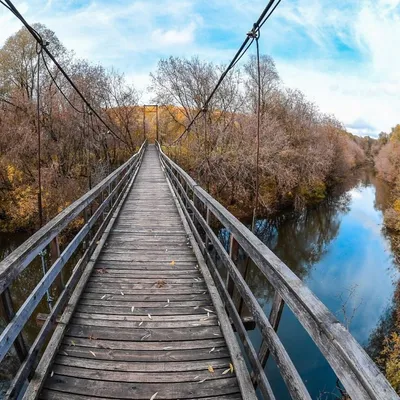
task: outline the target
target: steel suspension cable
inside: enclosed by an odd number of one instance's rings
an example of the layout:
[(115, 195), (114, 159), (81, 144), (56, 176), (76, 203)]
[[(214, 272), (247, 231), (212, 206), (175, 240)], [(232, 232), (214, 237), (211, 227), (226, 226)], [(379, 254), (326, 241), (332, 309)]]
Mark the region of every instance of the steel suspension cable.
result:
[(48, 65), (46, 61), (43, 52), (42, 55), (42, 59), (46, 69), (52, 81), (55, 85), (64, 98), (71, 107), (77, 112), (81, 114), (82, 114), (85, 112), (80, 110), (72, 104), (72, 103), (64, 93), (56, 81), (56, 80), (52, 74)]
[[(228, 66), (222, 74), (219, 79), (216, 85), (204, 103), (202, 108), (198, 110), (198, 111), (180, 136), (173, 141), (170, 145), (173, 145), (182, 139), (190, 130), (194, 123), (200, 115), (202, 113), (203, 109), (207, 109), (209, 104), (213, 97), (216, 92), (222, 83), (228, 73), (236, 64), (243, 56), (250, 46), (248, 45), (249, 41), (254, 41), (253, 33), (258, 33), (262, 25), (267, 21), (274, 11), (281, 0), (278, 0), (278, 2), (274, 7), (275, 0), (270, 0), (258, 19), (253, 25), (252, 31), (247, 34), (244, 41)], [(272, 10), (269, 14), (269, 12), (272, 8)]]
[(30, 25), (16, 8), (10, 0), (5, 0), (0, 2), (5, 6), (19, 19), (34, 38), (42, 47), (43, 50), (57, 67), (82, 100), (86, 105), (92, 112), (102, 123), (107, 129), (109, 133), (116, 137), (117, 139), (126, 144), (128, 143), (114, 132), (110, 127), (104, 120), (95, 110), (78, 88), (50, 51), (49, 50), (43, 40), (40, 34)]

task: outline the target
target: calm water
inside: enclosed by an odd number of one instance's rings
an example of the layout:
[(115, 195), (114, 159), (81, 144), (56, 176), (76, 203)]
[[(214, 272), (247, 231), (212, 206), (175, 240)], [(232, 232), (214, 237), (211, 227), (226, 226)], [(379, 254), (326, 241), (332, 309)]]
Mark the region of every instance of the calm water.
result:
[[(283, 214), (268, 220), (259, 220), (257, 225), (258, 235), (311, 289), (339, 319), (350, 326), (350, 331), (363, 346), (367, 346), (371, 335), (385, 316), (392, 302), (393, 294), (400, 277), (390, 246), (390, 237), (385, 234), (383, 227), (383, 211), (388, 200), (388, 188), (372, 174), (367, 172), (360, 172), (327, 200), (314, 208), (301, 214)], [(336, 385), (335, 376), (314, 344), (286, 306), (279, 326), (278, 333), (311, 393), (313, 399), (333, 399)], [(273, 292), (260, 274), (253, 267), (248, 276), (249, 285), (268, 314)], [(21, 303), (41, 277), (40, 263), (38, 263), (16, 282), (14, 293), (16, 304)], [(276, 396), (281, 400), (290, 399), (272, 359), (267, 363), (267, 372)], [(0, 235), (0, 260), (26, 239), (26, 235)], [(25, 333), (28, 342), (32, 341), (38, 330), (35, 321), (31, 321)], [(249, 333), (256, 346), (260, 344), (260, 333), (256, 330)], [(43, 312), (47, 312), (47, 305), (44, 301), (38, 308)], [(0, 371), (0, 381), (7, 379), (4, 375), (5, 371)]]
[[(392, 304), (393, 295), (400, 278), (398, 266), (391, 251), (390, 240), (383, 228), (383, 211), (388, 200), (388, 189), (383, 182), (375, 178), (372, 173), (360, 172), (352, 182), (348, 182), (342, 193), (335, 194), (318, 206), (299, 215), (290, 214), (282, 215), (270, 220), (260, 220), (257, 225), (258, 235), (309, 287), (321, 300), (344, 324), (348, 325), (351, 332), (361, 345), (368, 346), (370, 338)], [(278, 334), (311, 393), (312, 399), (336, 399), (336, 377), (317, 348), (286, 305), (279, 325)], [(268, 314), (273, 293), (258, 272), (253, 268), (247, 281)], [(290, 398), (271, 358), (267, 365), (267, 372), (277, 398), (284, 400)], [(254, 344), (260, 346), (260, 335), (258, 331), (252, 331), (251, 337)]]

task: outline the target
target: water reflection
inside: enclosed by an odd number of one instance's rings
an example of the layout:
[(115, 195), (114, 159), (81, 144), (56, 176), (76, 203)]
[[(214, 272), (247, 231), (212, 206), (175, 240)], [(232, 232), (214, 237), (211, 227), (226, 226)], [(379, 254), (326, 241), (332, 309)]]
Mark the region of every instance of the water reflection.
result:
[[(259, 220), (257, 224), (257, 235), (265, 243), (300, 277), (321, 300), (344, 324), (348, 324), (351, 332), (359, 342), (370, 350), (372, 341), (379, 343), (380, 339), (373, 336), (376, 329), (380, 332), (387, 331), (392, 313), (390, 309), (399, 278), (399, 272), (393, 256), (390, 239), (382, 228), (383, 212), (389, 203), (389, 188), (369, 170), (360, 171), (345, 182), (326, 201), (301, 213), (285, 213), (272, 218)], [(280, 337), (310, 391), (312, 398), (331, 399), (337, 398), (336, 377), (324, 358), (289, 309), (285, 307), (278, 331)], [(265, 279), (255, 267), (249, 273), (246, 280), (268, 315), (274, 290), (265, 284)], [(274, 363), (271, 359), (267, 365), (267, 372), (278, 399), (290, 399)], [(254, 330), (250, 335), (257, 348), (260, 342), (260, 334)]]

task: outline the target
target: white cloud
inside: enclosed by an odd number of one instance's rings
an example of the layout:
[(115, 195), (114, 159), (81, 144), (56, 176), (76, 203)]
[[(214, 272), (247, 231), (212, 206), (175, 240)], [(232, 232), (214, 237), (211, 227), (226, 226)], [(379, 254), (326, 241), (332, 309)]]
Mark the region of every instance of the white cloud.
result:
[[(290, 8), (281, 14), (289, 24), (301, 25), (303, 31), (319, 49), (294, 59), (278, 56), (277, 65), (282, 78), (288, 86), (299, 88), (326, 113), (334, 113), (354, 134), (376, 134), (383, 130), (389, 132), (391, 127), (400, 122), (400, 56), (398, 50), (400, 46), (400, 0), (380, 0), (376, 2), (365, 0), (355, 3), (352, 8), (344, 10), (335, 9), (331, 2), (291, 3)], [(359, 59), (354, 60), (343, 58), (341, 51), (334, 47), (337, 39), (342, 41), (342, 46), (348, 46)], [(365, 128), (355, 129), (350, 127), (360, 120), (366, 121)], [(299, 27), (294, 26), (291, 33), (293, 39), (300, 34)]]
[(192, 43), (194, 40), (194, 33), (196, 26), (194, 23), (190, 23), (190, 24), (181, 30), (171, 29), (169, 30), (157, 29), (151, 33), (151, 40), (159, 45), (166, 46), (183, 45)]

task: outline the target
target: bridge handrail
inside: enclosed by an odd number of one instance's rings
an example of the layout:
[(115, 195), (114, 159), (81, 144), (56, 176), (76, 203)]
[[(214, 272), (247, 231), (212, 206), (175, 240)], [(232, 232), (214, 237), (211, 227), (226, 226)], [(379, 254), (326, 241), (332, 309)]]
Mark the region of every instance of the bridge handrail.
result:
[[(0, 263), (3, 274), (1, 299), (8, 319), (8, 323), (0, 335), (0, 363), (13, 345), (22, 364), (15, 376), (5, 398), (12, 399), (17, 398), (24, 382), (30, 374), (40, 352), (55, 322), (58, 315), (62, 310), (73, 292), (105, 229), (114, 211), (130, 184), (140, 164), (146, 145), (146, 140), (141, 146), (139, 151), (87, 193), (73, 203), (42, 228), (38, 231)], [(57, 239), (59, 234), (74, 220), (82, 214), (84, 211), (86, 216), (85, 222), (79, 231), (69, 243), (61, 254), (56, 242), (57, 252), (51, 259), (52, 264), (44, 274), (42, 278), (18, 310), (14, 312), (9, 286), (12, 282), (48, 244)], [(83, 252), (76, 264), (67, 283), (61, 285), (60, 293), (55, 304), (35, 340), (28, 352), (25, 345), (21, 332), (45, 294), (55, 282), (56, 278), (62, 274), (63, 268), (82, 243), (84, 245)], [(102, 197), (94, 211), (92, 206), (99, 197)], [(88, 215), (87, 210), (90, 206), (93, 215)]]
[(139, 152), (135, 154), (127, 161), (105, 178), (87, 193), (70, 205), (45, 225), (36, 232), (28, 239), (4, 259), (0, 263), (0, 293), (2, 293), (39, 253), (72, 221), (110, 185), (134, 162), (143, 149), (145, 141), (140, 148)]
[[(276, 331), (284, 303), (286, 303), (320, 350), (352, 399), (399, 399), (399, 397), (376, 365), (350, 333), (302, 281), (259, 239), (235, 217), (208, 193), (197, 184), (186, 172), (168, 157), (157, 142), (157, 148), (161, 158), (168, 170), (166, 175), (173, 179), (174, 189), (185, 206), (191, 210), (193, 220), (200, 224), (207, 238), (203, 241), (199, 232), (194, 232), (201, 249), (211, 265), (215, 264), (208, 251), (208, 244), (211, 242), (227, 269), (230, 277), (226, 287), (218, 282), (221, 278), (216, 268), (212, 268), (214, 277), (227, 305), (231, 317), (234, 321), (241, 318), (233, 306), (232, 299), (226, 297), (228, 286), (234, 284), (245, 302), (251, 306), (250, 311), (258, 324), (263, 326), (263, 316), (258, 315), (257, 306), (251, 302), (252, 293), (238, 271), (234, 262), (232, 250), (236, 241), (276, 290), (270, 317), (271, 324)], [(230, 232), (230, 255), (225, 249), (210, 227), (210, 213)], [(258, 356), (259, 360), (253, 360), (257, 365), (258, 361), (264, 366), (270, 350), (272, 354), (270, 331), (261, 329), (263, 340)], [(206, 214), (206, 219), (202, 216), (201, 207)], [(194, 222), (190, 221), (192, 229), (196, 229)], [(239, 321), (238, 332), (242, 321)], [(281, 369), (282, 375), (286, 372)], [(191, 200), (189, 194), (193, 195)]]

